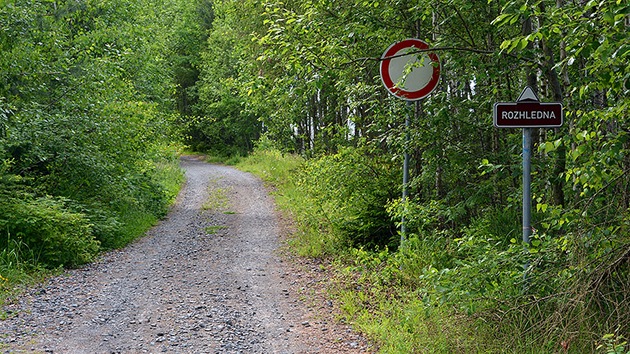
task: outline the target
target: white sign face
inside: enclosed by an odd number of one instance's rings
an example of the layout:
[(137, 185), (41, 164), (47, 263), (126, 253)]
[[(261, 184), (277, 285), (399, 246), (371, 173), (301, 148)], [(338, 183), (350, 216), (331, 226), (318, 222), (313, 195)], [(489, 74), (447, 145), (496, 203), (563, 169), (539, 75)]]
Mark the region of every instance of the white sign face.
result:
[(405, 91), (412, 92), (418, 91), (428, 85), (433, 75), (433, 67), (432, 62), (428, 55), (424, 53), (420, 55), (414, 54), (404, 55), (414, 51), (409, 48), (403, 48), (394, 54), (388, 67), (389, 75), (397, 88)]
[(440, 64), (439, 59), (435, 53), (419, 52), (429, 48), (427, 43), (417, 39), (408, 39), (391, 45), (383, 54), (380, 69), (382, 82), (390, 93), (397, 97), (405, 100), (414, 101), (425, 97), (434, 90), (439, 81), (440, 71)]

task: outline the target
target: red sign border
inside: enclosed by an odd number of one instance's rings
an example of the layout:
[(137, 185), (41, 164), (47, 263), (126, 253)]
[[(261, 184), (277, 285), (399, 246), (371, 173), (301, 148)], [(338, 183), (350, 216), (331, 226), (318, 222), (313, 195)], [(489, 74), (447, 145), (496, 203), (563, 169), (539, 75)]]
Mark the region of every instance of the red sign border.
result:
[(408, 91), (395, 87), (396, 83), (391, 79), (389, 72), (389, 66), (391, 59), (385, 59), (394, 55), (399, 51), (405, 48), (416, 48), (420, 50), (429, 49), (429, 45), (422, 40), (410, 38), (393, 44), (386, 50), (381, 58), (380, 71), (381, 80), (388, 91), (393, 95), (404, 100), (413, 101), (421, 99), (427, 96), (436, 88), (440, 78), (441, 64), (438, 56), (434, 53), (427, 53), (432, 62), (438, 64), (433, 66), (433, 74), (426, 86), (417, 91)]

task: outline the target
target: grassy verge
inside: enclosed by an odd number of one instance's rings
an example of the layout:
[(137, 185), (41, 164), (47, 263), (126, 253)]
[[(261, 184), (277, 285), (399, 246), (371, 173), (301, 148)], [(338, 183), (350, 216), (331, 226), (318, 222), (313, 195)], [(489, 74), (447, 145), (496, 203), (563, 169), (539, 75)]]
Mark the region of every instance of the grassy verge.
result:
[(338, 236), (328, 230), (330, 226), (325, 218), (321, 218), (315, 211), (319, 206), (306, 197), (298, 178), (300, 167), (304, 162), (303, 158), (295, 155), (282, 153), (272, 148), (258, 149), (249, 156), (241, 159), (235, 165), (241, 170), (255, 174), (272, 187), (274, 196), (278, 207), (299, 226), (295, 233), (290, 241), (291, 246), (299, 256), (320, 257), (339, 253)]
[(239, 161), (236, 165), (239, 169), (255, 174), (273, 187), (275, 199), (279, 207), (297, 223), (298, 229), (290, 241), (293, 251), (302, 256), (335, 258), (333, 274), (335, 285), (330, 294), (341, 306), (344, 321), (352, 324), (379, 346), (382, 353), (432, 353), (477, 352), (478, 347), (475, 343), (475, 325), (469, 323), (464, 326), (462, 322), (471, 322), (443, 309), (428, 309), (422, 298), (421, 291), (401, 288), (384, 280), (393, 279), (398, 271), (394, 262), (390, 262), (388, 253), (373, 254), (360, 250), (342, 250), (335, 245), (336, 237), (327, 227), (327, 220), (317, 220), (314, 210), (317, 206), (303, 193), (296, 178), (304, 161), (299, 157), (282, 153), (272, 149), (256, 150), (251, 156)]
[[(0, 251), (0, 307), (17, 296), (23, 287), (40, 281), (46, 277), (55, 274), (60, 270), (52, 270), (36, 266), (33, 261), (28, 261), (29, 255), (29, 250), (25, 248), (25, 245), (11, 242), (10, 246)], [(5, 312), (0, 309), (0, 321), (6, 317)]]
[[(294, 252), (305, 257), (327, 257), (333, 265), (329, 275), (333, 280), (329, 295), (339, 306), (342, 311), (341, 319), (365, 335), (381, 353), (525, 353), (552, 352), (559, 347), (553, 346), (545, 350), (529, 346), (528, 339), (507, 328), (500, 328), (481, 313), (484, 309), (467, 312), (448, 303), (441, 303), (429, 295), (436, 292), (435, 285), (431, 280), (422, 280), (422, 270), (432, 260), (423, 258), (422, 247), (418, 247), (416, 252), (395, 252), (385, 249), (369, 251), (339, 245), (339, 237), (316, 209), (317, 205), (304, 192), (299, 176), (303, 171), (304, 161), (298, 157), (281, 153), (272, 149), (259, 149), (249, 157), (241, 159), (236, 166), (241, 169), (256, 174), (272, 186), (277, 204), (297, 225), (297, 231), (290, 242)], [(428, 255), (448, 254), (441, 245)]]
[[(61, 267), (51, 269), (40, 264), (37, 254), (30, 249), (25, 243), (18, 241), (10, 235), (5, 234), (7, 247), (0, 249), (0, 307), (20, 294), (25, 287), (35, 284), (52, 275), (57, 274), (62, 271)], [(106, 244), (101, 243), (102, 249), (118, 248), (123, 247), (144, 234), (151, 227), (157, 222), (158, 217), (152, 212), (121, 203), (115, 212), (119, 217), (112, 229), (111, 241)], [(168, 205), (172, 204), (184, 180), (183, 175), (176, 158), (165, 158), (156, 163), (152, 171), (152, 177), (161, 187), (161, 198), (159, 202)], [(5, 316), (0, 309), (0, 320)]]

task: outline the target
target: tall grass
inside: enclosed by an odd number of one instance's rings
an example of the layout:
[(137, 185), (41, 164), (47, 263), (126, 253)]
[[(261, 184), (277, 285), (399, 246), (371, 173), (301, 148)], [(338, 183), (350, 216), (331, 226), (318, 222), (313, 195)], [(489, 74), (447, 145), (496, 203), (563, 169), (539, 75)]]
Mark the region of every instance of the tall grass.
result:
[(10, 234), (2, 235), (7, 238), (7, 246), (0, 250), (0, 320), (7, 316), (1, 307), (6, 303), (19, 294), (24, 286), (36, 282), (57, 271), (37, 266), (36, 256), (29, 248), (26, 244), (10, 237)]

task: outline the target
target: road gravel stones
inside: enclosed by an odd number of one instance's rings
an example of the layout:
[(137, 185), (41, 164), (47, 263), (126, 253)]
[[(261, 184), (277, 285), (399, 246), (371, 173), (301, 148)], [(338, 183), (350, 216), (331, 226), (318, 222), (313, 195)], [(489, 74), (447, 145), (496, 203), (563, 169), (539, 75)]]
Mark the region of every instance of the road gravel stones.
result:
[[(323, 298), (321, 274), (303, 274), (304, 264), (288, 263), (278, 252), (281, 232), (272, 202), (260, 181), (252, 176), (229, 167), (207, 164), (194, 157), (182, 157), (182, 167), (186, 170), (187, 181), (169, 215), (141, 239), (124, 249), (107, 253), (98, 261), (82, 268), (69, 271), (25, 292), (17, 301), (4, 307), (9, 318), (0, 321), (0, 353), (336, 353), (364, 353), (370, 350), (364, 339), (331, 318), (333, 304)], [(228, 203), (208, 203), (208, 198), (216, 197), (219, 190), (226, 194)], [(320, 294), (318, 298), (303, 300), (306, 292)]]

